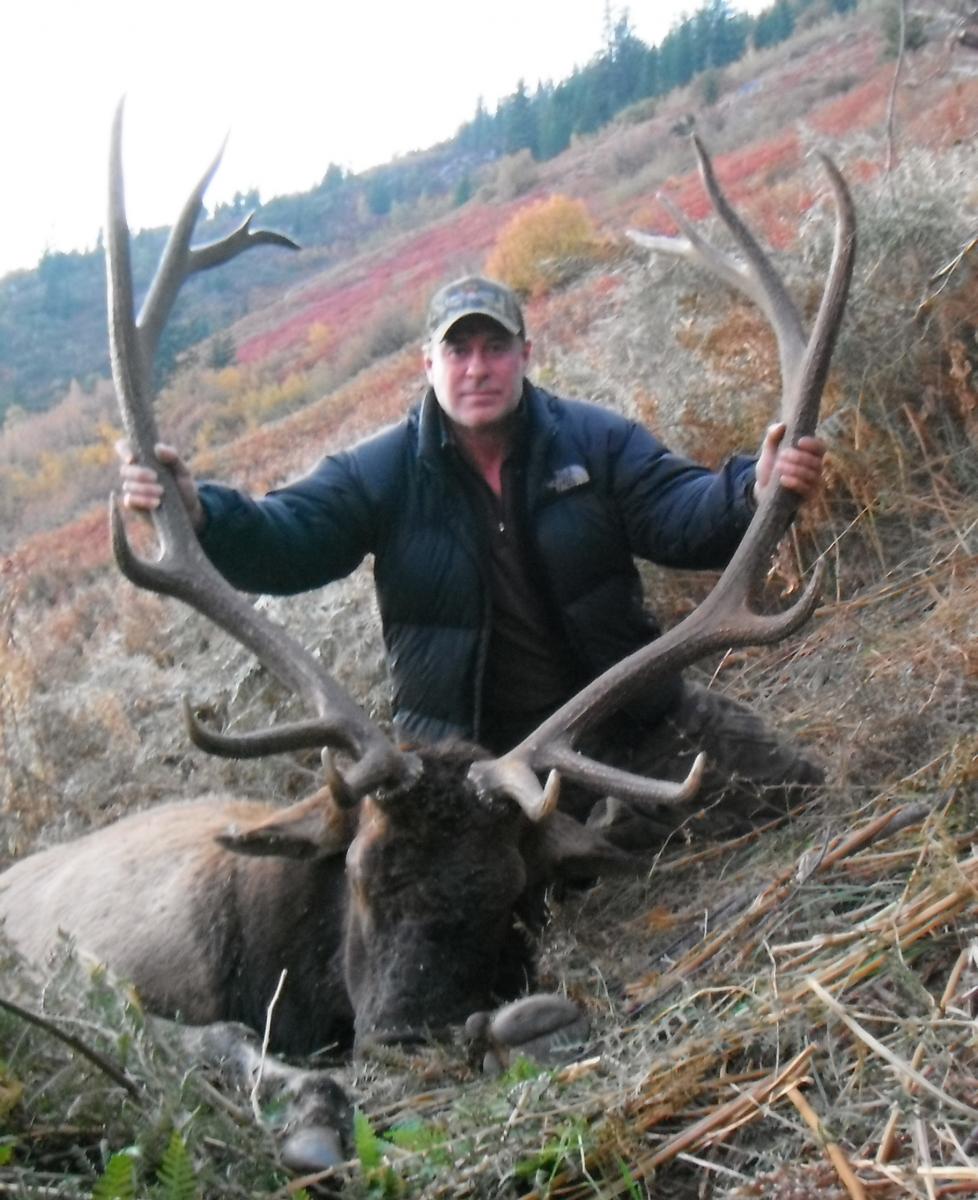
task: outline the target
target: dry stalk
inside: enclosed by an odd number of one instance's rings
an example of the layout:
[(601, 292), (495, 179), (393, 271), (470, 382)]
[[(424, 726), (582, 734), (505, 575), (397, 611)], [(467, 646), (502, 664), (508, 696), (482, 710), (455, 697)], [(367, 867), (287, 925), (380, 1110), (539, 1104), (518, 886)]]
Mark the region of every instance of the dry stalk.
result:
[(936, 1165), (903, 1168), (889, 1164), (879, 1164), (875, 1160), (858, 1158), (853, 1160), (853, 1166), (868, 1173), (873, 1172), (906, 1190), (909, 1194), (913, 1194), (912, 1187), (915, 1182), (928, 1180), (933, 1181), (946, 1180), (948, 1184), (940, 1189), (940, 1195), (957, 1194), (978, 1194), (978, 1168), (971, 1167)]
[(899, 81), (902, 71), (906, 49), (906, 0), (898, 0), (899, 26), (898, 36), (899, 40), (898, 51), (888, 102), (887, 115), (887, 151), (885, 167), (885, 172), (888, 176), (893, 169), (896, 157), (894, 128), (895, 124), (895, 107)]
[[(951, 971), (935, 1015), (934, 1021), (943, 1016), (956, 993), (962, 974), (970, 959), (970, 949), (965, 949), (959, 955)], [(876, 1157), (877, 1163), (884, 1164), (891, 1161), (896, 1150), (896, 1133), (900, 1115), (900, 1106), (894, 1102)], [(911, 1059), (911, 1066), (918, 1072), (922, 1064), (925, 1051), (925, 1045), (923, 1038), (918, 1044)], [(911, 1096), (915, 1094), (916, 1085), (911, 1081), (905, 1084), (906, 1093)]]
[[(648, 1020), (650, 1004), (718, 956), (724, 947), (746, 940), (756, 926), (789, 903), (795, 878), (817, 873), (888, 880), (897, 866), (910, 867), (897, 898), (863, 906), (856, 928), (764, 948), (778, 963), (774, 979), (765, 989), (743, 987), (723, 967), (725, 987), (703, 987), (655, 1013), (654, 1024), (670, 1031), (670, 1051), (643, 1077), (640, 1094), (624, 1107), (632, 1131), (643, 1136), (664, 1122), (691, 1121), (653, 1154), (640, 1155), (629, 1164), (633, 1178), (642, 1179), (667, 1160), (729, 1137), (738, 1124), (749, 1119), (736, 1100), (702, 1106), (709, 1093), (725, 1085), (724, 1068), (790, 1018), (803, 1014), (811, 1032), (809, 996), (814, 991), (835, 1014), (847, 1018), (859, 1048), (897, 1070), (909, 1089), (926, 1088), (944, 1104), (974, 1120), (978, 1113), (929, 1081), (923, 1069), (923, 1041), (909, 1061), (872, 1036), (827, 989), (851, 989), (881, 974), (894, 947), (902, 953), (919, 941), (936, 938), (974, 904), (978, 882), (978, 857), (951, 862), (957, 886), (948, 886), (948, 870), (929, 885), (920, 877), (929, 851), (957, 854), (973, 846), (974, 832), (938, 841), (926, 834), (933, 807), (914, 803), (880, 814), (833, 842), (811, 864), (811, 854), (777, 876), (727, 928), (714, 932), (658, 981), (631, 988)], [(875, 1184), (858, 1180), (840, 1148), (837, 1155), (825, 1150), (852, 1197), (892, 1183), (878, 1158)], [(925, 821), (925, 835), (910, 849), (865, 853), (881, 839)], [(956, 991), (969, 955), (965, 950), (951, 972), (931, 1028), (947, 1042), (942, 1019)], [(691, 1026), (699, 1020), (704, 1033), (677, 1040), (675, 1027)], [(744, 1071), (757, 1091), (777, 1077)], [(683, 1112), (675, 1102), (682, 1095), (699, 1103), (694, 1112)], [(919, 1187), (927, 1171), (918, 1131)], [(613, 1196), (628, 1190), (615, 1184), (599, 1194)], [(731, 996), (748, 1011), (735, 1014), (730, 1008)], [(883, 1138), (896, 1136), (889, 1122)], [(744, 967), (743, 952), (736, 959)]]
[(765, 1106), (774, 1103), (802, 1081), (815, 1050), (815, 1046), (809, 1046), (779, 1071), (770, 1075), (747, 1091), (739, 1094), (699, 1121), (668, 1141), (652, 1154), (639, 1159), (640, 1177), (644, 1178), (649, 1172), (669, 1161), (680, 1153), (698, 1150), (722, 1141), (743, 1124), (763, 1115)]
[(846, 1189), (853, 1200), (867, 1200), (866, 1189), (856, 1175), (838, 1144), (827, 1139), (818, 1115), (796, 1087), (790, 1087), (786, 1093), (823, 1148)]
[(936, 1200), (935, 1184), (932, 1175), (933, 1167), (925, 1123), (919, 1114), (915, 1114), (911, 1122), (913, 1141), (918, 1160), (916, 1168), (918, 1176), (922, 1177), (927, 1194), (929, 1200)]
[(778, 818), (754, 828), (742, 835), (704, 848), (704, 849), (656, 864), (654, 869), (658, 874), (663, 875), (682, 873), (690, 868), (725, 856), (736, 850), (741, 849), (761, 839), (764, 834), (783, 823), (783, 818)]
[(952, 1097), (932, 1083), (908, 1062), (903, 1060), (863, 1027), (836, 998), (828, 992), (813, 978), (807, 981), (811, 989), (828, 1008), (872, 1051), (891, 1065), (906, 1080), (912, 1081), (935, 1096), (942, 1104), (953, 1108), (974, 1121), (978, 1121), (978, 1110)]
[(934, 499), (942, 514), (949, 530), (953, 531), (959, 547), (964, 556), (969, 556), (969, 547), (965, 535), (958, 530), (946, 502), (938, 487), (940, 476), (939, 466), (932, 461), (926, 440), (921, 430), (919, 420), (908, 404), (903, 404), (903, 413), (918, 443), (924, 463), (927, 467)]
[(867, 822), (863, 827), (835, 840), (812, 867), (806, 862), (796, 864), (782, 873), (760, 893), (736, 921), (707, 937), (668, 972), (656, 980), (653, 987), (639, 987), (629, 992), (639, 1007), (652, 1003), (714, 958), (724, 947), (737, 940), (751, 927), (785, 901), (799, 875), (805, 878), (814, 873), (823, 873), (877, 840), (925, 819), (931, 810), (922, 805), (909, 805), (880, 815)]
[(251, 1107), (256, 1122), (260, 1124), (262, 1119), (259, 1101), (259, 1095), (267, 1057), (271, 1033), (271, 1027), (274, 1012), (286, 980), (287, 970), (283, 969), (274, 993), (267, 1007), (265, 1026), (258, 1065), (255, 1078), (250, 1095)]

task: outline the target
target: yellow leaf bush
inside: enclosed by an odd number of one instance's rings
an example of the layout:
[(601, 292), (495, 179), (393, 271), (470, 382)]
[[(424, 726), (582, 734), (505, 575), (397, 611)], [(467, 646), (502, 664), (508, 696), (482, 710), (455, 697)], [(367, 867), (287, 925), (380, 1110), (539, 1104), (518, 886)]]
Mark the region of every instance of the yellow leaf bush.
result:
[(486, 264), (486, 274), (507, 284), (515, 290), (531, 298), (538, 297), (567, 282), (587, 267), (605, 259), (608, 246), (599, 235), (584, 203), (556, 194), (526, 206), (512, 218), (500, 233)]

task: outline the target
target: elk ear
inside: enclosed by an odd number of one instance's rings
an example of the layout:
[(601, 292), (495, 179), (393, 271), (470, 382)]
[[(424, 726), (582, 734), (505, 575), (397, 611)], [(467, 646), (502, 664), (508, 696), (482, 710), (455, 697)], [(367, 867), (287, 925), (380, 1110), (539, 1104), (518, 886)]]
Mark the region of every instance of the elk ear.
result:
[(296, 859), (322, 858), (345, 853), (356, 830), (356, 810), (337, 807), (329, 788), (324, 788), (307, 798), (245, 828), (232, 827), (215, 838), (219, 844), (236, 853), (253, 856), (277, 856)]
[(583, 825), (571, 816), (558, 810), (531, 830), (532, 845), (523, 851), (532, 865), (545, 878), (557, 877), (566, 880), (584, 880), (607, 874), (634, 874), (649, 869), (647, 860), (622, 850), (611, 843), (595, 828)]

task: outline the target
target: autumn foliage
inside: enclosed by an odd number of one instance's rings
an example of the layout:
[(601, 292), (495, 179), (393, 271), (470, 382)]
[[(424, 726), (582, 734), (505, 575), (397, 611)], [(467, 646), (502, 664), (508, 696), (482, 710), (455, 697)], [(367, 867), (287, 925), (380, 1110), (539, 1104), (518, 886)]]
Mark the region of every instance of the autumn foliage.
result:
[(582, 268), (600, 261), (607, 256), (607, 244), (599, 235), (584, 203), (561, 195), (553, 195), (529, 205), (516, 214), (502, 230), (486, 263), (487, 274), (505, 282), (518, 291), (530, 297), (540, 297), (580, 273)]

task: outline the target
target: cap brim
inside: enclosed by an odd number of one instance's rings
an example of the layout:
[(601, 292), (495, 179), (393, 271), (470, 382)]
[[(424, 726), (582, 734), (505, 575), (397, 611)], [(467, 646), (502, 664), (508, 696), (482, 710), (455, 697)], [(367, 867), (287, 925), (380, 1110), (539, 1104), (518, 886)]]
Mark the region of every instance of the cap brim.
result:
[(476, 306), (456, 312), (437, 325), (428, 335), (431, 342), (440, 342), (451, 328), (459, 321), (469, 316), (476, 315), (484, 316), (502, 327), (513, 336), (522, 335), (522, 327), (494, 312), (488, 311), (484, 308)]

